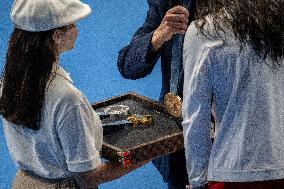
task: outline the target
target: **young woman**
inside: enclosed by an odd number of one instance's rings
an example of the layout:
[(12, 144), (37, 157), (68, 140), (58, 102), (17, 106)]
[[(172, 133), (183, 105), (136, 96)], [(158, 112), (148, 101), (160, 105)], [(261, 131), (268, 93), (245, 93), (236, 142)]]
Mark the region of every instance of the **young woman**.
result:
[[(190, 184), (193, 189), (205, 188), (207, 181), (210, 189), (238, 189), (242, 188), (249, 189), (277, 189), (284, 188), (284, 129), (284, 58), (284, 15), (283, 10), (284, 2), (279, 0), (197, 0), (197, 11), (195, 23), (191, 24), (187, 31), (184, 44), (184, 86), (183, 121), (187, 169)], [(217, 128), (213, 145), (210, 140), (210, 112), (213, 107), (215, 113)]]
[(86, 97), (74, 86), (69, 76), (59, 65), (59, 59), (60, 53), (73, 49), (77, 34), (75, 22), (87, 16), (91, 10), (89, 6), (77, 0), (65, 0), (61, 1), (51, 0), (38, 1), (34, 0), (26, 1), (15, 0), (11, 13), (11, 18), (16, 26), (10, 38), (5, 67), (2, 76), (1, 88), (0, 109), (3, 116), (4, 131), (11, 156), (19, 169), (14, 180), (13, 187), (17, 189), (34, 188), (79, 188), (79, 184), (83, 188), (95, 188), (98, 184), (115, 179), (144, 164), (145, 162), (125, 168), (108, 163), (102, 163), (99, 154), (102, 144), (102, 128), (99, 118), (92, 108)]

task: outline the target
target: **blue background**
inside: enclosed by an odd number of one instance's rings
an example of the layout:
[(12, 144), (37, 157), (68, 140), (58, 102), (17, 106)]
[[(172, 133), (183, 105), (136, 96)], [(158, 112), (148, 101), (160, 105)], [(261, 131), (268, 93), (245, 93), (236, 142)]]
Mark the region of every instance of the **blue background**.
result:
[[(151, 75), (139, 80), (132, 81), (123, 79), (118, 72), (116, 63), (119, 49), (127, 45), (131, 37), (136, 30), (144, 21), (148, 7), (146, 0), (99, 0), (95, 1), (87, 0), (82, 1), (92, 6), (92, 14), (85, 19), (77, 23), (79, 33), (75, 47), (72, 51), (66, 53), (61, 56), (61, 65), (70, 73), (75, 85), (87, 96), (90, 102), (95, 102), (130, 91), (134, 91), (140, 94), (158, 100), (161, 85), (160, 64), (157, 64)], [(160, 175), (152, 163), (148, 164), (117, 180), (100, 185), (99, 189), (162, 189), (166, 188)], [(16, 169), (9, 155), (3, 131), (2, 122), (0, 128), (0, 189), (10, 188)], [(0, 65), (2, 71), (6, 53), (8, 40), (13, 27), (9, 17), (12, 1), (2, 2), (0, 9)]]

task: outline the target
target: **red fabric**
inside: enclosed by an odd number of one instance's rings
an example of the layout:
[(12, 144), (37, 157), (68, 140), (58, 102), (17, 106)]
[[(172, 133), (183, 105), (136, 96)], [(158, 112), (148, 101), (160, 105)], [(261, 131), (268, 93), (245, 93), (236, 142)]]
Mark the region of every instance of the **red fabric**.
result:
[(225, 187), (225, 183), (223, 182), (209, 182), (208, 185), (208, 189), (224, 189)]
[(284, 179), (281, 179), (277, 180), (260, 181), (250, 182), (209, 182), (207, 186), (208, 189), (284, 189)]

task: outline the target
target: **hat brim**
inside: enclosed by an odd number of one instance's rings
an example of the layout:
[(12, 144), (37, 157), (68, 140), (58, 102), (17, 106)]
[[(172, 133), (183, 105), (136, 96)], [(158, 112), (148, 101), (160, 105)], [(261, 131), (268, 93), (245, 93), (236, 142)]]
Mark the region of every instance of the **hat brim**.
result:
[(34, 32), (46, 31), (65, 26), (69, 25), (78, 21), (86, 17), (91, 13), (91, 9), (89, 5), (82, 3), (77, 3), (75, 4), (71, 4), (66, 7), (64, 11), (60, 12), (55, 16), (53, 16), (50, 12), (50, 16), (45, 16), (49, 18), (47, 20), (45, 17), (41, 18), (38, 15), (36, 19), (35, 17), (27, 18), (27, 16), (21, 12), (16, 10), (17, 11), (11, 12), (11, 19), (17, 28), (27, 31)]

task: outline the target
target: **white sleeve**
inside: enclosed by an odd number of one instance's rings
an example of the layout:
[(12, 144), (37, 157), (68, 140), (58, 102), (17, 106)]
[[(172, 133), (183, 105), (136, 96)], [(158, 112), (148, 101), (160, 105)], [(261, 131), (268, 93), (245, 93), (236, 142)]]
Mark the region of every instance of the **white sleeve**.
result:
[(98, 116), (94, 111), (89, 104), (81, 104), (76, 106), (72, 109), (66, 113), (64, 117), (59, 124), (57, 129), (60, 142), (66, 158), (66, 162), (68, 167), (68, 170), (72, 172), (82, 172), (90, 170), (96, 168), (101, 162), (100, 155), (100, 151), (102, 146), (103, 134), (101, 122)]
[(210, 83), (210, 64), (208, 57), (209, 48), (205, 46), (205, 40), (198, 35), (197, 29), (194, 24), (191, 24), (187, 31), (184, 43), (183, 61), (184, 63), (184, 80), (183, 103), (183, 129), (187, 170), (187, 171), (191, 187), (195, 189), (205, 187), (205, 183), (207, 182), (207, 169), (211, 150), (210, 127), (211, 123), (210, 119), (212, 91), (212, 87)]

